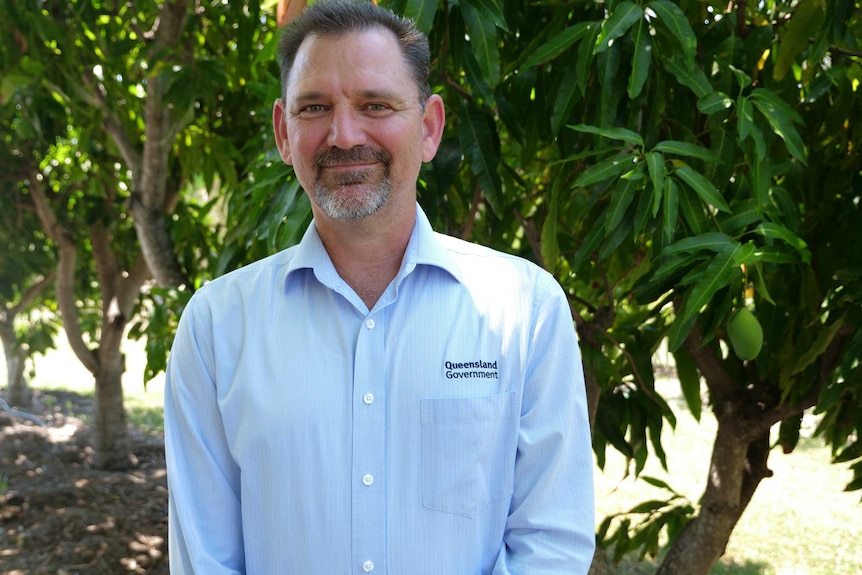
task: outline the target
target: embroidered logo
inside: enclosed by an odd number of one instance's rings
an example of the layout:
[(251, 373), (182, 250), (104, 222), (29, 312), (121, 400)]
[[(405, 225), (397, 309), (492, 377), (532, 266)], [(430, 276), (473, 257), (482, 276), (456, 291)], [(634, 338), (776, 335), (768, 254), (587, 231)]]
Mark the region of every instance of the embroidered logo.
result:
[(444, 361), (445, 375), (446, 379), (469, 379), (473, 378), (482, 379), (499, 379), (499, 374), (496, 360), (492, 361), (476, 360), (477, 361), (460, 362)]

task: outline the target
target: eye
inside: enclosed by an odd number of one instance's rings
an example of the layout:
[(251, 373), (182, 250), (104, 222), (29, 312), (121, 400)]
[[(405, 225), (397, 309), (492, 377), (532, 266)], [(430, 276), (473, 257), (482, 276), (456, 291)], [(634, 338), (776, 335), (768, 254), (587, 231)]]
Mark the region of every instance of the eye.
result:
[(388, 105), (381, 103), (371, 103), (366, 106), (366, 110), (377, 113), (389, 111), (391, 109)]
[(305, 107), (301, 109), (300, 113), (310, 113), (312, 114), (321, 112), (325, 110), (325, 107), (319, 104), (310, 105)]

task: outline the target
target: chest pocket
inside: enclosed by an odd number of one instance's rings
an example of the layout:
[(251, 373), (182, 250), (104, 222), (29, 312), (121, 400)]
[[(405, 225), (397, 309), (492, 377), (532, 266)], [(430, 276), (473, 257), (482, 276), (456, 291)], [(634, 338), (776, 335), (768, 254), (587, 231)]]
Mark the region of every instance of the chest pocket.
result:
[(482, 506), (510, 496), (513, 490), (515, 453), (517, 444), (517, 415), (515, 391), (491, 396), (471, 398), (421, 400), (421, 430), (422, 502), (425, 507), (444, 512), (473, 517)]

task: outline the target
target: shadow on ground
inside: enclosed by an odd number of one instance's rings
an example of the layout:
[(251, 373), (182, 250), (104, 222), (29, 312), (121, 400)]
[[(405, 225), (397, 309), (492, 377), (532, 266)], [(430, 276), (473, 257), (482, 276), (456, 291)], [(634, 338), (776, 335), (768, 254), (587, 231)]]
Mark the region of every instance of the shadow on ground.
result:
[(131, 429), (133, 450), (137, 460), (136, 467), (124, 472), (107, 472), (94, 470), (90, 428), (91, 398), (64, 391), (35, 391), (33, 407), (26, 410), (46, 423), (44, 428), (0, 411), (0, 573), (7, 575), (54, 575), (135, 573), (140, 574), (167, 574), (167, 494), (163, 439)]

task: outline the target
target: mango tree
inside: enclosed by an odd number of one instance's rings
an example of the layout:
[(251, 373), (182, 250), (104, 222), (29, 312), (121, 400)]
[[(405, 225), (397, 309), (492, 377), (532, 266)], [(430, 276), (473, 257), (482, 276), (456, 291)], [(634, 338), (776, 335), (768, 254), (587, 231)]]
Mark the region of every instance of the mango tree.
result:
[(125, 368), (121, 348), (131, 320), (142, 310), (141, 288), (193, 290), (197, 273), (210, 260), (214, 193), (233, 184), (248, 132), (260, 124), (247, 107), (257, 97), (247, 86), (255, 81), (251, 68), (258, 54), (256, 40), (260, 30), (260, 6), (256, 1), (203, 5), (184, 1), (120, 3), (86, 0), (63, 2), (31, 1), (26, 9), (5, 2), (0, 9), (0, 28), (3, 45), (4, 95), (12, 104), (2, 108), (23, 135), (13, 151), (28, 160), (31, 170), (23, 180), (22, 191), (57, 253), (56, 294), (65, 332), (78, 359), (93, 374), (96, 384), (94, 425), (96, 465), (105, 468), (126, 466), (129, 459), (121, 376)]
[[(670, 484), (644, 479), (669, 490), (668, 501), (645, 504), (602, 523), (598, 535), (614, 559), (629, 551), (654, 554), (666, 535), (668, 548), (658, 573), (706, 574), (718, 558), (757, 487), (771, 474), (767, 461), (774, 445), (789, 453), (797, 444), (803, 412), (814, 410), (819, 420), (818, 434), (856, 474), (849, 488), (862, 488), (862, 445), (857, 441), (862, 411), (862, 329), (862, 278), (860, 183), (860, 12), (858, 2), (818, 0), (750, 2), (663, 0), (594, 2), (471, 0), (432, 2), (395, 0), (381, 3), (416, 19), (432, 41), (434, 88), (445, 97), (448, 127), (438, 156), (423, 173), (419, 198), (436, 228), (533, 259), (556, 275), (569, 295), (584, 355), (597, 457), (602, 466), (608, 446), (625, 453), (635, 474), (641, 474), (649, 454), (666, 463), (660, 432), (677, 417), (655, 386), (653, 355), (664, 341), (670, 347), (688, 409), (699, 419), (706, 407), (719, 422), (702, 498), (696, 503), (679, 500)], [(279, 200), (266, 215), (232, 226), (236, 239), (259, 235), (293, 242), (307, 212), (294, 180), (275, 164), (266, 164), (274, 175), (255, 195)], [(238, 199), (235, 213), (249, 214), (248, 204)]]

